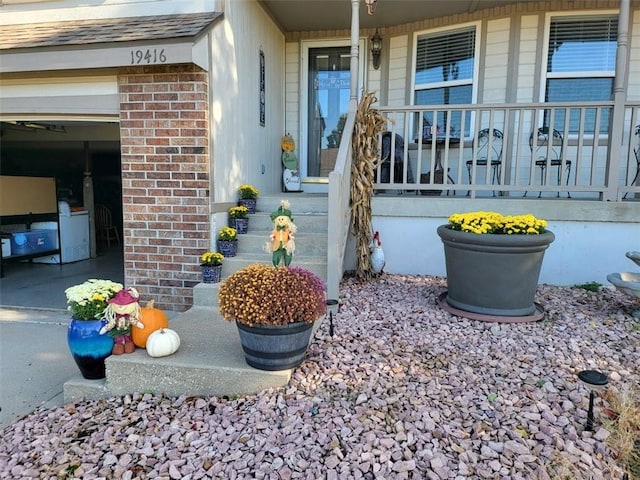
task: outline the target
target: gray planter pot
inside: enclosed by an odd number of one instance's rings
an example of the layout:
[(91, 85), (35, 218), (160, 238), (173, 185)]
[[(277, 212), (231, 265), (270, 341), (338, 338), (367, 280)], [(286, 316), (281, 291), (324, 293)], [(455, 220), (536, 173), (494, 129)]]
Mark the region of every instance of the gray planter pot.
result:
[(246, 362), (252, 367), (263, 370), (274, 371), (289, 369), (299, 366), (303, 362), (309, 343), (314, 323), (295, 323), (282, 326), (249, 326), (236, 322), (237, 327)]
[(442, 225), (436, 230), (444, 245), (448, 290), (445, 302), (456, 309), (484, 315), (511, 317), (523, 317), (532, 315), (537, 311), (534, 299), (545, 250), (556, 237), (549, 231), (539, 235), (482, 235), (452, 230), (446, 225)]

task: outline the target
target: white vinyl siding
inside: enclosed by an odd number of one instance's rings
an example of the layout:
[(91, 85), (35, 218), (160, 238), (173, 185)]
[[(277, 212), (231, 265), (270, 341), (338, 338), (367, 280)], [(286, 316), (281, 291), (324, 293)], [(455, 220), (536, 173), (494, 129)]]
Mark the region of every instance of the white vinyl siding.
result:
[(498, 103), (505, 102), (505, 97), (507, 90), (507, 79), (509, 63), (510, 18), (497, 20), (488, 22), (487, 27), (487, 32), (484, 77), (484, 90), (482, 93), (482, 103)]
[[(300, 100), (301, 96), (300, 89), (300, 57), (301, 51), (299, 42), (288, 42), (285, 46), (285, 123), (285, 129), (296, 141), (296, 146), (300, 147)], [(296, 148), (295, 154), (298, 155), (299, 148)]]
[[(211, 130), (214, 137), (211, 148), (211, 156), (215, 172), (212, 189), (215, 194), (214, 202), (228, 201), (237, 197), (237, 186), (243, 183), (252, 184), (262, 191), (278, 191), (281, 183), (280, 143), (285, 123), (285, 101), (284, 94), (285, 74), (283, 67), (285, 63), (285, 43), (283, 35), (263, 9), (255, 2), (244, 2), (228, 1), (223, 20), (212, 29), (210, 37), (215, 70), (211, 75), (210, 94), (210, 116)], [(265, 53), (265, 83), (266, 111), (265, 126), (260, 126), (259, 57), (260, 49)], [(226, 212), (214, 221), (214, 228), (226, 224)]]
[(389, 82), (388, 105), (393, 106), (407, 105), (407, 97), (406, 99), (408, 50), (409, 46), (407, 35), (392, 37), (390, 41), (389, 68)]
[(48, 115), (70, 114), (77, 115), (85, 115), (89, 117), (106, 115), (118, 117), (119, 111), (119, 102), (117, 80), (116, 75), (92, 76), (54, 76), (50, 77), (40, 76), (32, 78), (4, 79), (0, 80), (0, 101), (2, 116), (5, 120), (12, 115), (37, 115), (44, 119)]
[(535, 14), (521, 17), (520, 43), (518, 55), (518, 75), (517, 102), (530, 102), (534, 101), (534, 86), (536, 74), (536, 57), (538, 38), (538, 33), (539, 17)]

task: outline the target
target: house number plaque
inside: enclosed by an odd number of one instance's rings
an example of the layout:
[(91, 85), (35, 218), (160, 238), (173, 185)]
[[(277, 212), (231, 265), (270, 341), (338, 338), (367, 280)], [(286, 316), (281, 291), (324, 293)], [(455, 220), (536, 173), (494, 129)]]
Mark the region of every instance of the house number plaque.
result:
[(167, 60), (164, 49), (158, 49), (155, 48), (151, 49), (138, 49), (130, 50), (130, 55), (131, 65), (148, 64), (166, 63)]

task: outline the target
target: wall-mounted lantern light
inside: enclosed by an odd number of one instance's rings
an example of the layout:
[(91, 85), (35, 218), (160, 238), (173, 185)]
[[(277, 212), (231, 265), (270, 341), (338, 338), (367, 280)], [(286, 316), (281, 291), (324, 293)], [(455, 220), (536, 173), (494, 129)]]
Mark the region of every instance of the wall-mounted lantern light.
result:
[(371, 46), (371, 50), (373, 65), (374, 69), (379, 69), (380, 65), (380, 59), (382, 48), (382, 38), (379, 34), (377, 28), (375, 34), (370, 38)]

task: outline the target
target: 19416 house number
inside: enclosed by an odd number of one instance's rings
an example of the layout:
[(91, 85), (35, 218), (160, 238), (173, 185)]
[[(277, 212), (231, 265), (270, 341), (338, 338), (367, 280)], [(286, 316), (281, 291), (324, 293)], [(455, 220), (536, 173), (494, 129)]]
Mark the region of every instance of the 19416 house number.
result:
[(131, 65), (135, 65), (144, 63), (148, 64), (165, 63), (167, 60), (164, 49), (157, 49), (138, 49), (130, 51), (131, 59)]

